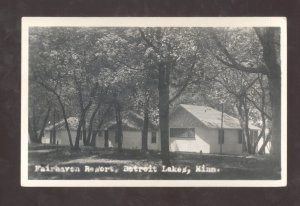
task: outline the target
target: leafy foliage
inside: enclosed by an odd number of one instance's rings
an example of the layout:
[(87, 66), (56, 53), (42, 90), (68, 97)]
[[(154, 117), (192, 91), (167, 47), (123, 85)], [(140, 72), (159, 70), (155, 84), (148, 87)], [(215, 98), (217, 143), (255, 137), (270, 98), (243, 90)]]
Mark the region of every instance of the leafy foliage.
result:
[[(272, 120), (271, 90), (269, 85), (268, 56), (266, 56), (266, 47), (263, 43), (265, 39), (266, 31), (252, 28), (168, 28), (95, 28), (73, 27), (35, 27), (30, 29), (29, 69), (30, 89), (30, 114), (33, 114), (32, 105), (36, 109), (35, 113), (45, 114), (47, 105), (52, 105), (56, 110), (64, 113), (64, 117), (74, 116), (81, 120), (77, 133), (77, 141), (81, 132), (88, 129), (86, 140), (88, 145), (92, 129), (99, 128), (107, 116), (114, 116), (112, 107), (118, 110), (120, 123), (122, 114), (130, 111), (134, 111), (159, 124), (162, 120), (160, 111), (161, 107), (162, 89), (166, 92), (167, 105), (163, 105), (165, 110), (172, 110), (182, 103), (206, 105), (219, 109), (223, 103), (226, 112), (234, 116), (240, 117), (238, 106), (242, 97), (247, 103), (246, 117), (253, 123), (262, 126), (263, 119)], [(42, 126), (41, 118), (35, 117), (35, 126), (38, 131)]]

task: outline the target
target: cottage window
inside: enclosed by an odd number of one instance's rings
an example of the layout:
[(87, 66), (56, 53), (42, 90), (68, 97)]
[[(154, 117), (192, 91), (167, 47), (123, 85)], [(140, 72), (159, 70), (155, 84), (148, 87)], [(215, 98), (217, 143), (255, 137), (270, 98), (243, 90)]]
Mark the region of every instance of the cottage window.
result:
[(156, 131), (152, 131), (151, 136), (151, 143), (156, 143), (157, 139)]
[(170, 128), (170, 137), (173, 138), (195, 138), (195, 128)]
[(224, 130), (223, 129), (219, 129), (218, 132), (218, 143), (220, 144), (224, 144)]
[(238, 130), (238, 144), (242, 144), (243, 138), (243, 130)]

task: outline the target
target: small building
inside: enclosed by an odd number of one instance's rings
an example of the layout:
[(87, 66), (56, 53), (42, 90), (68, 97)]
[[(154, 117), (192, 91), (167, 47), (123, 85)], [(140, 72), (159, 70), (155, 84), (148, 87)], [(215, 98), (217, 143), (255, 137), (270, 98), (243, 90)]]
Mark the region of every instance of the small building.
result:
[[(55, 132), (56, 136), (55, 140), (55, 144), (64, 145), (70, 145), (68, 134), (67, 129), (66, 131), (65, 123), (64, 119), (63, 119), (56, 123), (55, 122)], [(75, 142), (77, 131), (77, 129), (79, 121), (78, 118), (74, 117), (68, 117), (67, 120), (72, 138), (73, 145)], [(54, 125), (52, 124), (51, 124), (44, 129), (44, 135), (42, 139), (42, 143), (46, 144), (50, 144), (52, 137), (53, 139), (54, 133)], [(83, 146), (82, 136), (79, 142), (80, 147), (82, 144)]]
[[(143, 117), (133, 112), (129, 112), (124, 116), (122, 121), (123, 131), (123, 139), (122, 148), (129, 149), (141, 149), (142, 139)], [(96, 147), (103, 148), (107, 147), (110, 148), (117, 148), (117, 142), (115, 136), (116, 121), (108, 121), (100, 128), (102, 128), (98, 133), (95, 142)], [(55, 125), (55, 134), (56, 132), (55, 144), (62, 145), (69, 145), (69, 139), (65, 124), (64, 118), (58, 122)], [(160, 150), (160, 140), (158, 134), (156, 126), (149, 121), (147, 144), (149, 150)], [(69, 117), (67, 120), (68, 122), (73, 144), (75, 143), (77, 131), (79, 120), (75, 117)], [(53, 138), (54, 134), (54, 128), (53, 123), (44, 129), (44, 135), (42, 139), (42, 144), (50, 144)], [(81, 135), (79, 145), (82, 146), (83, 144), (82, 136)]]
[[(127, 149), (141, 149), (142, 145), (142, 137), (143, 121), (144, 121), (143, 117), (133, 112), (130, 112), (124, 116), (122, 120), (123, 139), (122, 144), (122, 148)], [(96, 139), (96, 147), (104, 148), (106, 147), (113, 148), (117, 148), (116, 130), (116, 121), (109, 121), (104, 124)], [(155, 125), (149, 121), (147, 141), (147, 145), (149, 150), (160, 150), (160, 142), (159, 135), (157, 129)]]
[[(238, 119), (223, 113), (223, 130), (221, 127), (222, 112), (216, 110), (210, 107), (204, 106), (188, 105), (180, 104), (170, 116), (170, 151), (206, 153), (242, 154), (244, 150), (241, 126)], [(249, 128), (253, 137), (255, 136), (260, 128), (249, 124)]]

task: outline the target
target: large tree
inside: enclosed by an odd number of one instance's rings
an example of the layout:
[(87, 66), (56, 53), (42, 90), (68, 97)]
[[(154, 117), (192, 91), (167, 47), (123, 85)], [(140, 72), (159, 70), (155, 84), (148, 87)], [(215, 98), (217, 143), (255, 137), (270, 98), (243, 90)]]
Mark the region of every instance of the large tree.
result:
[(154, 67), (158, 72), (158, 94), (159, 124), (161, 141), (162, 163), (165, 165), (170, 165), (169, 148), (169, 104), (178, 98), (191, 82), (195, 76), (203, 71), (203, 60), (205, 57), (205, 53), (203, 49), (203, 44), (199, 43), (199, 39), (201, 35), (198, 36), (198, 41), (195, 40), (195, 35), (193, 35), (197, 29), (189, 28), (147, 28), (143, 29), (138, 29), (146, 47), (145, 55), (152, 60)]

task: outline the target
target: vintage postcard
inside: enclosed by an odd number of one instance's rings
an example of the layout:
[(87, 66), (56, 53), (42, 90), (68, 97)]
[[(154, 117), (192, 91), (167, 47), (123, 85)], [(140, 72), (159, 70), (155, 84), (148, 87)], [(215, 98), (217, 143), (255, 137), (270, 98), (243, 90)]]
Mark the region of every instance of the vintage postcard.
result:
[(287, 38), (286, 17), (193, 18), (94, 18), (72, 17), (68, 18), (24, 17), (22, 21), (22, 56), (21, 141), (21, 185), (31, 187), (212, 187), (275, 187), (286, 186), (287, 178)]

